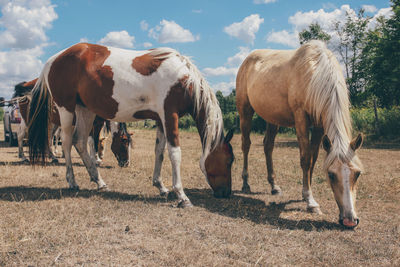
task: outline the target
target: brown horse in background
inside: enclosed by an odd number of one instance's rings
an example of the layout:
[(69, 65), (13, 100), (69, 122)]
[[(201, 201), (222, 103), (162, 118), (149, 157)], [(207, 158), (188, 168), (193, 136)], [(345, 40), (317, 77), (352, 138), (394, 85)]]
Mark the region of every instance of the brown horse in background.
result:
[[(276, 184), (272, 158), (275, 137), (279, 126), (295, 127), (300, 150), (300, 161), (303, 172), (303, 187), (302, 194), (307, 204), (307, 209), (312, 212), (320, 213), (319, 205), (313, 198), (311, 187), (312, 172), (317, 158), (320, 144), (323, 136), (323, 146), (327, 153), (324, 165), (340, 212), (339, 222), (347, 227), (355, 227), (360, 223), (355, 211), (356, 189), (357, 180), (361, 172), (362, 166), (355, 152), (362, 144), (363, 139), (361, 134), (351, 142), (351, 125), (348, 92), (343, 74), (338, 62), (332, 53), (328, 50), (323, 42), (317, 41), (312, 41), (295, 50), (280, 51), (276, 50), (255, 50), (245, 59), (238, 72), (236, 83), (237, 92), (236, 97), (242, 135), (242, 150), (244, 155), (243, 174), (242, 172), (243, 184), (242, 190), (246, 192), (251, 191), (248, 182), (248, 154), (250, 147), (250, 134), (252, 117), (255, 112), (267, 122), (267, 127), (264, 140), (264, 149), (268, 173), (268, 180), (272, 188), (272, 195), (281, 193), (280, 187)], [(309, 133), (310, 127), (312, 136), (309, 141)]]

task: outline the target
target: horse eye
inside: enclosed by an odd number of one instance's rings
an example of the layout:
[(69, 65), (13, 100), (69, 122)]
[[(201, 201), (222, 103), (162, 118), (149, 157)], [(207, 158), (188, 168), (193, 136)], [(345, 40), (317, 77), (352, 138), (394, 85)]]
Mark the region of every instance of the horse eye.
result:
[(334, 173), (330, 172), (328, 172), (328, 176), (331, 182), (333, 183), (335, 181), (335, 177), (336, 177)]
[(361, 173), (360, 172), (356, 172), (354, 177), (356, 181), (357, 181), (357, 180), (359, 177)]

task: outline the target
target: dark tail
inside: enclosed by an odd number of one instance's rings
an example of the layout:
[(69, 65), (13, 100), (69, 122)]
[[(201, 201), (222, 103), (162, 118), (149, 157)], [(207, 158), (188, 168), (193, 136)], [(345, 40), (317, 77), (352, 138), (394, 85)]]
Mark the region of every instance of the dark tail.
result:
[(45, 164), (47, 154), (49, 146), (48, 138), (49, 128), (49, 113), (51, 110), (51, 98), (48, 87), (45, 80), (43, 76), (38, 81), (32, 93), (32, 98), (29, 109), (29, 115), (28, 134), (29, 156), (31, 164), (36, 164), (40, 163)]

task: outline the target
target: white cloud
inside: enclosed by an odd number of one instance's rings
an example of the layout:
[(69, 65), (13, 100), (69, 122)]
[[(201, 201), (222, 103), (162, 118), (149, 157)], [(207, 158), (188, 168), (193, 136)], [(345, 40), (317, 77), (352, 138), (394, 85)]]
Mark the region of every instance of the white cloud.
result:
[[(334, 43), (337, 39), (333, 26), (333, 22), (345, 22), (348, 13), (354, 20), (357, 16), (356, 11), (352, 9), (349, 5), (343, 5), (339, 8), (333, 9), (332, 11), (328, 12), (323, 9), (317, 10), (319, 11), (297, 12), (292, 16), (290, 16), (288, 20), (292, 27), (293, 28), (279, 31), (272, 31), (267, 34), (266, 38), (267, 42), (283, 44), (289, 47), (295, 48), (299, 46), (298, 34), (303, 30), (308, 28), (311, 23), (318, 23), (322, 29), (333, 37), (331, 41)], [(386, 17), (390, 16), (391, 12), (391, 8), (383, 8), (385, 9), (375, 10), (376, 14), (371, 20), (369, 26), (371, 29), (376, 23), (376, 19), (378, 15), (383, 15)], [(372, 12), (374, 6), (369, 6), (369, 10)]]
[(115, 32), (111, 32), (107, 33), (107, 35), (98, 42), (99, 44), (117, 47), (124, 48), (133, 48), (134, 46), (134, 42), (135, 38), (134, 36), (130, 36), (128, 32), (124, 30), (123, 31)]
[(267, 4), (276, 2), (278, 0), (254, 0), (253, 2), (256, 4)]
[(247, 47), (239, 47), (240, 51), (233, 56), (228, 58), (224, 66), (220, 66), (215, 68), (212, 68), (208, 67), (203, 69), (202, 71), (205, 75), (209, 77), (224, 76), (230, 76), (235, 77), (238, 71), (240, 65), (250, 52), (250, 49)]
[(149, 30), (149, 36), (156, 40), (160, 43), (180, 43), (193, 42), (199, 40), (200, 38), (198, 35), (194, 36), (189, 30), (185, 29), (174, 21), (162, 20), (159, 25)]
[(149, 42), (145, 42), (144, 44), (143, 42), (143, 47), (148, 48), (152, 47), (153, 45), (153, 44)]
[(0, 48), (16, 48), (23, 49), (32, 48), (47, 41), (47, 37), (45, 31), (51, 27), (51, 23), (58, 18), (53, 6), (49, 0), (37, 0), (33, 1), (23, 0), (17, 1), (1, 1), (1, 9), (2, 17), (0, 17), (0, 26), (5, 29), (0, 31)]
[(253, 14), (245, 18), (240, 22), (236, 22), (224, 28), (224, 32), (225, 32), (229, 35), (237, 38), (249, 44), (254, 42), (255, 38), (255, 34), (259, 31), (260, 24), (264, 22), (264, 19), (262, 18), (257, 14)]
[(214, 76), (235, 76), (238, 70), (238, 68), (229, 68), (222, 66), (215, 68), (205, 68), (203, 69), (203, 73), (207, 76), (211, 77)]
[(38, 46), (30, 49), (19, 50), (21, 49), (12, 49), (6, 52), (0, 51), (0, 96), (3, 96), (7, 98), (10, 98), (13, 92), (13, 89), (16, 84), (23, 81), (28, 81), (33, 79), (38, 76), (42, 68), (43, 64), (39, 58), (43, 53), (42, 47)]
[(43, 48), (48, 45), (48, 38), (46, 34), (46, 30), (50, 29), (54, 20), (58, 17), (53, 6), (49, 0), (20, 0), (16, 1), (6, 0), (0, 0), (1, 15), (0, 20), (0, 95), (9, 98), (13, 92), (14, 85), (22, 81), (28, 81), (33, 79), (38, 76), (44, 63), (39, 59), (43, 54)]
[(80, 38), (80, 41), (78, 42), (83, 43), (89, 43), (89, 39), (85, 37)]
[(228, 58), (227, 61), (226, 65), (231, 66), (239, 66), (244, 60), (248, 55), (250, 53), (250, 49), (247, 47), (239, 47), (239, 49), (240, 51), (233, 56)]
[(388, 8), (383, 8), (379, 10), (378, 11), (372, 18), (369, 23), (368, 28), (371, 29), (375, 28), (377, 24), (377, 20), (378, 18), (384, 16), (382, 17), (388, 18), (392, 16), (394, 14), (392, 8), (390, 7)]
[(149, 24), (144, 20), (143, 19), (140, 23), (140, 26), (143, 31), (147, 31), (149, 26)]
[(362, 8), (366, 11), (364, 12), (370, 13), (374, 13), (378, 10), (377, 9), (374, 5), (362, 5)]
[(224, 96), (226, 96), (230, 94), (233, 88), (234, 89), (236, 85), (236, 83), (235, 81), (231, 81), (229, 82), (222, 82), (214, 84), (211, 85), (212, 89), (213, 87), (214, 92), (221, 91)]
[(285, 30), (283, 30), (281, 31), (275, 32), (273, 31), (269, 33), (268, 34), (266, 38), (267, 42), (283, 44), (289, 47), (297, 47), (299, 44), (298, 33), (297, 31), (289, 32)]

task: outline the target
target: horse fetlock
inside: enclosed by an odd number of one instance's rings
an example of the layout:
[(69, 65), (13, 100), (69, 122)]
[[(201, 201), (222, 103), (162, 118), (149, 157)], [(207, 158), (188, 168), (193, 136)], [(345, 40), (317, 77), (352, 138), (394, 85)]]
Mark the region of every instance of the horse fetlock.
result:
[(179, 201), (177, 207), (180, 208), (188, 208), (193, 207), (193, 205), (189, 199), (183, 199)]
[(274, 195), (281, 195), (282, 193), (282, 192), (281, 188), (277, 185), (272, 185), (271, 188), (272, 188), (271, 190), (271, 194)]
[(243, 183), (242, 190), (243, 193), (250, 193), (251, 191), (250, 187), (248, 183)]

